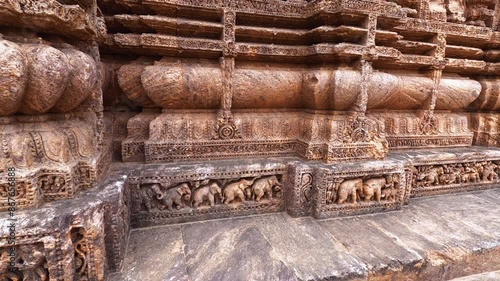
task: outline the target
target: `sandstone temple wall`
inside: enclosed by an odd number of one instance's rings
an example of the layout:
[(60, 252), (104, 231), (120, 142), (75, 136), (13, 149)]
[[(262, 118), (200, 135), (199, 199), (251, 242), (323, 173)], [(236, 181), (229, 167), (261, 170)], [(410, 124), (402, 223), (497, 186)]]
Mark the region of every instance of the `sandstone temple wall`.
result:
[(120, 268), (130, 228), (277, 212), (320, 219), (401, 209), (415, 197), (498, 187), (500, 170), (500, 2), (491, 0), (291, 0), (0, 0), (0, 253), (0, 280), (104, 280), (108, 274)]

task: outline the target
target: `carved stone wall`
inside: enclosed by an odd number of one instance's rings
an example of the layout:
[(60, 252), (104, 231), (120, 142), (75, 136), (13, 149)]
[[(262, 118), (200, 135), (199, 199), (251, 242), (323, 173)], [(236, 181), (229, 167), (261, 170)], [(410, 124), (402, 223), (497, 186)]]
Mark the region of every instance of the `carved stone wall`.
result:
[[(122, 143), (123, 161), (164, 162), (270, 154), (322, 160), (328, 163), (346, 160), (379, 159), (386, 156), (388, 150), (422, 147), (465, 147), (475, 144), (474, 127), (466, 110), (494, 108), (498, 58), (496, 47), (499, 43), (495, 2), (423, 1), (419, 4), (406, 1), (230, 1), (210, 2), (149, 1), (132, 5), (118, 0), (103, 6), (109, 30), (108, 38), (101, 48), (104, 53), (123, 52), (138, 55), (116, 71), (117, 84), (128, 98), (147, 110), (130, 121), (128, 136)], [(323, 139), (309, 139), (307, 134), (321, 133), (321, 126), (334, 129), (345, 128), (341, 133), (327, 132)], [(286, 123), (269, 126), (274, 118)], [(153, 108), (163, 110), (164, 114), (151, 114)], [(147, 9), (157, 11), (157, 15), (148, 15)], [(191, 11), (204, 10), (194, 16)], [(133, 7), (137, 13), (133, 14), (128, 7)], [(259, 123), (258, 118), (270, 123)]]
[[(413, 197), (496, 187), (499, 183), (500, 163), (499, 143), (500, 3), (490, 0), (313, 0), (135, 0), (0, 0), (0, 245), (0, 280), (105, 280), (108, 272), (120, 269), (130, 228), (285, 211), (293, 216), (312, 216), (319, 219), (401, 209)], [(18, 220), (14, 246), (8, 244), (11, 201), (15, 200)], [(14, 271), (5, 266), (11, 252)], [(15, 168), (15, 184), (7, 172)]]

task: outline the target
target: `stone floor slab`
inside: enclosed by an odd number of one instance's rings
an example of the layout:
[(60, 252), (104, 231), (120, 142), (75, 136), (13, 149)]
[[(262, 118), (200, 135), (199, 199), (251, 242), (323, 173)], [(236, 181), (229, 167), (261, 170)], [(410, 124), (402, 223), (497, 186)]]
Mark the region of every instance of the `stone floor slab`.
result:
[(260, 216), (254, 218), (259, 228), (270, 243), (273, 249), (271, 253), (275, 259), (282, 261), (289, 267), (293, 269), (296, 276), (301, 280), (327, 280), (331, 278), (340, 278), (351, 279), (365, 277), (367, 273), (367, 267), (361, 260), (351, 255), (346, 248), (331, 235), (327, 232), (312, 218), (304, 218), (294, 219), (284, 214), (269, 216)]
[(272, 253), (273, 249), (271, 245), (252, 218), (236, 219), (222, 220), (191, 224), (182, 226), (183, 237), (186, 245), (185, 249), (187, 270), (191, 281), (220, 280), (298, 280), (294, 277), (293, 269), (288, 268), (282, 261), (274, 258)]
[(187, 275), (184, 254), (184, 246), (182, 238), (180, 226), (167, 226), (163, 227), (136, 230), (132, 231), (130, 237), (126, 255), (123, 265), (122, 273), (111, 276), (110, 281), (185, 281), (189, 280)]
[(343, 244), (348, 249), (350, 253), (358, 257), (366, 263), (370, 272), (377, 272), (391, 270), (397, 271), (405, 264), (415, 264), (422, 260), (422, 256), (400, 243), (395, 239), (373, 225), (374, 216), (361, 216), (363, 217), (346, 218), (321, 221), (320, 224)]

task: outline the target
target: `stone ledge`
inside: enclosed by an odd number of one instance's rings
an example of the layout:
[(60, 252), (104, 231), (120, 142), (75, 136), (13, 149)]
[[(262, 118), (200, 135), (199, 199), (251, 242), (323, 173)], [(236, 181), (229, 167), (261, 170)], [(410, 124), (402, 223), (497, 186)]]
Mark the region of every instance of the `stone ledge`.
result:
[(126, 280), (130, 281), (139, 280), (159, 281), (164, 280), (378, 280), (443, 280), (500, 269), (500, 226), (498, 222), (500, 197), (500, 189), (472, 193), (438, 196), (418, 199), (401, 211), (381, 214), (317, 221), (310, 218), (293, 219), (284, 214), (275, 214), (235, 219), (229, 219), (134, 230), (131, 235), (123, 269), (120, 273), (110, 277), (110, 281)]

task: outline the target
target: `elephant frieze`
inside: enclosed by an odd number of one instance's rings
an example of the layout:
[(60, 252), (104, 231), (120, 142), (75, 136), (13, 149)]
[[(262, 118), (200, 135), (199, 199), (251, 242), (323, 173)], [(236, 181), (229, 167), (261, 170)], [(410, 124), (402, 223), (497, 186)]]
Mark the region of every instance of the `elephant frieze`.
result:
[(393, 201), (396, 199), (397, 191), (399, 191), (395, 188), (393, 187), (389, 187), (381, 190), (381, 198), (383, 198), (387, 201)]
[(156, 198), (161, 202), (161, 208), (166, 208), (171, 211), (175, 205), (176, 209), (184, 208), (183, 199), (187, 200), (191, 200), (191, 191), (189, 186), (187, 183), (183, 183), (168, 189)]
[(423, 171), (422, 171), (417, 175), (416, 180), (421, 183), (424, 187), (427, 187), (433, 185), (439, 185), (439, 175), (443, 174), (443, 169), (444, 168), (441, 167), (437, 168), (433, 168)]
[(490, 181), (498, 179), (498, 174), (494, 171), (496, 170), (498, 166), (496, 164), (492, 163), (488, 163), (483, 166), (483, 167), (481, 175), (481, 180), (484, 181)]

